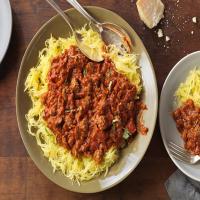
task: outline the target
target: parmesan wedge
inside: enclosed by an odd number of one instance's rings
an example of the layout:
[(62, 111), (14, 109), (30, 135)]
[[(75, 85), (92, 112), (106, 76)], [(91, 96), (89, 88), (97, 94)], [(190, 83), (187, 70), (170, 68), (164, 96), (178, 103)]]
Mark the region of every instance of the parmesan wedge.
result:
[(163, 14), (164, 12), (164, 5), (161, 0), (138, 0), (137, 3), (136, 3), (140, 18), (146, 25), (148, 27), (151, 29), (151, 28), (155, 27), (164, 16)]

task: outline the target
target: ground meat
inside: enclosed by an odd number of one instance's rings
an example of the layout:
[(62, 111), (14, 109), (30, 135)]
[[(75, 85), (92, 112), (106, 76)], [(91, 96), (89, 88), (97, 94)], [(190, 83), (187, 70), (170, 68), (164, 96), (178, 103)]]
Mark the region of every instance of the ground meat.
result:
[[(44, 105), (44, 118), (46, 121), (48, 126), (56, 136), (58, 143), (72, 152), (74, 156), (78, 157), (82, 155), (87, 156), (92, 156), (96, 162), (101, 162), (106, 151), (112, 146), (119, 148), (124, 147), (127, 142), (136, 135), (137, 130), (136, 119), (140, 109), (137, 105), (135, 99), (137, 91), (135, 85), (131, 84), (129, 80), (123, 75), (117, 72), (116, 72), (114, 64), (107, 58), (101, 63), (96, 63), (85, 57), (76, 47), (72, 46), (65, 53), (53, 59), (51, 68), (48, 74), (48, 92), (41, 98)], [(124, 138), (124, 130), (129, 131), (129, 138)]]
[(194, 105), (194, 102), (191, 100), (187, 100), (182, 106), (173, 112), (173, 117), (176, 123), (177, 128), (181, 134), (182, 137), (185, 143), (185, 148), (193, 154), (196, 155), (200, 155), (200, 108)]

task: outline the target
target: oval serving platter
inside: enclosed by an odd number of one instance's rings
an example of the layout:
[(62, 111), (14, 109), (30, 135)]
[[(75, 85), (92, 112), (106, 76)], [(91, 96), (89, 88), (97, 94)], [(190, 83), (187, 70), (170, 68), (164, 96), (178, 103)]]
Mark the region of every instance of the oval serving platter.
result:
[[(59, 172), (53, 173), (53, 169), (49, 162), (42, 154), (42, 152), (36, 143), (35, 138), (28, 134), (27, 129), (27, 124), (25, 116), (31, 106), (31, 102), (28, 96), (24, 91), (24, 83), (30, 69), (37, 64), (38, 56), (39, 51), (44, 47), (45, 40), (50, 37), (51, 33), (55, 37), (68, 37), (70, 34), (70, 29), (60, 16), (56, 16), (51, 19), (45, 24), (44, 24), (36, 34), (30, 43), (24, 55), (18, 76), (18, 79), (16, 91), (16, 98), (17, 118), (21, 136), (25, 146), (30, 156), (36, 165), (46, 177), (58, 185), (68, 190), (83, 193), (93, 193), (103, 191), (116, 185), (128, 176), (137, 166), (143, 157), (149, 145), (154, 131), (157, 115), (158, 98), (157, 89), (157, 85), (154, 70), (148, 54), (141, 40), (136, 33), (126, 21), (112, 11), (97, 7), (90, 6), (86, 9), (96, 18), (101, 22), (106, 21), (115, 23), (125, 29), (130, 36), (134, 44), (134, 52), (139, 55), (139, 64), (141, 67), (141, 71), (144, 87), (143, 101), (147, 105), (148, 110), (144, 112), (144, 118), (145, 126), (149, 128), (149, 133), (145, 136), (138, 134), (134, 141), (125, 149), (121, 152), (119, 161), (113, 165), (106, 177), (102, 173), (102, 175), (90, 181), (81, 183), (81, 185), (74, 183)], [(70, 9), (66, 11), (72, 19), (76, 28), (80, 28), (88, 22), (74, 9)]]

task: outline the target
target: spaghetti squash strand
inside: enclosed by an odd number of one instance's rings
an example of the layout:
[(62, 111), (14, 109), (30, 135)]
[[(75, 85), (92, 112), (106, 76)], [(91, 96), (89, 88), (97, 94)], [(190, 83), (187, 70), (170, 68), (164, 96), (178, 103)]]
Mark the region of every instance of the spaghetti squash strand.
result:
[(200, 106), (200, 69), (195, 69), (191, 71), (190, 72), (184, 83), (181, 83), (175, 94), (176, 98), (177, 98), (178, 106), (180, 106), (189, 99), (193, 100), (196, 105), (199, 106)]
[[(36, 138), (36, 142), (41, 148), (45, 157), (48, 159), (52, 166), (54, 171), (60, 171), (67, 177), (78, 182), (82, 181), (86, 181), (91, 179), (99, 175), (103, 172), (107, 173), (109, 168), (115, 163), (118, 158), (118, 153), (116, 149), (112, 147), (106, 153), (102, 162), (98, 164), (91, 158), (87, 157), (83, 157), (80, 159), (76, 158), (66, 149), (62, 147), (57, 144), (55, 136), (47, 126), (46, 122), (43, 119), (43, 115), (44, 107), (41, 102), (41, 98), (44, 93), (48, 91), (47, 79), (47, 75), (50, 69), (52, 59), (57, 56), (61, 54), (72, 45), (76, 45), (74, 36), (69, 37), (68, 39), (62, 38), (55, 39), (52, 35), (45, 43), (45, 47), (39, 54), (39, 60), (37, 66), (31, 69), (29, 73), (25, 82), (25, 91), (27, 91), (33, 103), (32, 107), (29, 111), (26, 116), (28, 123), (28, 132)], [(126, 75), (137, 87), (139, 92), (141, 88), (140, 81), (140, 76), (137, 71), (138, 69), (136, 56), (133, 54), (125, 54), (122, 56), (118, 57), (119, 52), (112, 46), (111, 50), (108, 54), (115, 64), (118, 71)], [(103, 43), (97, 33), (91, 30), (88, 31), (84, 28), (79, 31), (84, 37), (84, 42), (91, 45), (89, 46), (94, 49), (102, 48)]]

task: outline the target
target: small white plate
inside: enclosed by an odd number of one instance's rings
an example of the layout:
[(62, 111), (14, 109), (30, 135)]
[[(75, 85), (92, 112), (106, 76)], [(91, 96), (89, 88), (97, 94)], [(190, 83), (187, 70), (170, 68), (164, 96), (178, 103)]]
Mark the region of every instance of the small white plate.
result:
[(0, 63), (1, 63), (3, 59), (8, 48), (8, 47), (10, 40), (12, 29), (12, 15), (11, 8), (9, 0), (0, 0)]
[(166, 149), (170, 157), (176, 166), (185, 174), (191, 178), (197, 181), (200, 181), (200, 163), (193, 165), (185, 164), (175, 159), (170, 153), (167, 145), (169, 141), (171, 141), (179, 145), (183, 146), (183, 141), (176, 127), (176, 125), (172, 117), (172, 112), (174, 109), (174, 94), (178, 87), (181, 82), (184, 82), (190, 71), (196, 67), (200, 67), (200, 51), (198, 51), (188, 55), (179, 61), (174, 67), (169, 74), (166, 80), (162, 89), (160, 100), (159, 119), (162, 138)]

